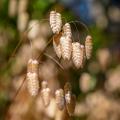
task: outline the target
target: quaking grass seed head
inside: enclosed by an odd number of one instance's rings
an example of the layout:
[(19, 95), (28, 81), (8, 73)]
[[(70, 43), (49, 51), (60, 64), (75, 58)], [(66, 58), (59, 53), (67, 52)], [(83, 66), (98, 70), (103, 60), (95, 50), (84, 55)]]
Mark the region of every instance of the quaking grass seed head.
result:
[(74, 64), (77, 69), (81, 67), (81, 62), (80, 64), (81, 59), (80, 61), (81, 57), (79, 56), (81, 56), (80, 52), (80, 48), (81, 46), (79, 42), (73, 42), (72, 45), (72, 59)]
[(55, 95), (56, 103), (59, 110), (63, 110), (64, 108), (65, 101), (64, 98), (64, 93), (63, 89), (58, 89), (60, 90), (56, 90)]
[(60, 42), (62, 54), (62, 58), (65, 60), (70, 60), (71, 56), (72, 48), (72, 42), (71, 38), (68, 37), (64, 35), (62, 37), (61, 35)]
[(84, 45), (81, 45), (80, 50), (80, 64), (81, 68), (83, 68), (85, 57), (85, 49)]
[(41, 91), (41, 96), (44, 106), (47, 107), (50, 103), (51, 96), (51, 92), (50, 88), (43, 88)]
[(66, 102), (66, 107), (69, 115), (72, 116), (74, 113), (76, 102), (76, 96), (75, 95), (71, 95), (71, 100), (68, 104), (68, 102)]
[(92, 37), (89, 35), (88, 34), (85, 40), (85, 46), (86, 58), (89, 59), (91, 58), (93, 45), (92, 41)]
[(69, 23), (66, 23), (63, 27), (63, 31), (66, 36), (71, 38), (72, 36), (71, 27)]
[(51, 11), (50, 14), (50, 25), (53, 32), (54, 33), (60, 34), (59, 33), (61, 30), (62, 25), (62, 21), (61, 14), (55, 11)]
[(32, 96), (36, 96), (38, 94), (39, 88), (39, 84), (38, 75), (36, 73), (32, 73), (28, 72), (26, 77), (27, 79), (27, 85), (28, 91), (31, 95)]

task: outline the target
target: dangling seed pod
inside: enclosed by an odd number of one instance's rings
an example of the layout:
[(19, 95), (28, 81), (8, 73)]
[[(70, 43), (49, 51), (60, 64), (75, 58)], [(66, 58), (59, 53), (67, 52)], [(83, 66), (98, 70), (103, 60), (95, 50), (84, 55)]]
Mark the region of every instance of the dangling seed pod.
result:
[(27, 75), (27, 85), (29, 93), (33, 96), (36, 96), (38, 94), (39, 88), (38, 74), (34, 73), (32, 73), (28, 72)]
[(72, 45), (72, 59), (74, 64), (77, 69), (81, 67), (81, 62), (80, 64), (81, 59), (80, 61), (81, 56), (80, 58), (81, 54), (80, 53), (80, 48), (81, 46), (79, 42), (73, 42)]
[(50, 25), (53, 32), (54, 34), (56, 31), (56, 11), (51, 11), (50, 14)]
[(65, 95), (66, 106), (68, 113), (70, 116), (73, 115), (75, 109), (76, 99), (75, 95), (72, 95), (72, 88), (70, 83), (68, 82), (67, 82), (64, 87)]
[(60, 89), (55, 92), (56, 103), (57, 105), (59, 110), (63, 110), (65, 103), (64, 97), (64, 93), (63, 89)]
[(61, 14), (60, 13), (56, 13), (56, 31), (57, 35), (61, 30), (62, 24)]
[(45, 108), (46, 107), (50, 104), (50, 95), (51, 91), (50, 88), (46, 88), (42, 90), (41, 89), (41, 94), (42, 100), (44, 104)]
[(47, 81), (43, 81), (42, 84), (41, 88), (42, 86), (41, 95), (41, 96), (44, 106), (46, 107), (50, 104), (51, 92), (50, 88), (47, 87)]
[(70, 25), (71, 24), (67, 23), (63, 26), (63, 30), (65, 35), (66, 36), (70, 38), (71, 38), (72, 34)]
[(30, 73), (28, 72), (32, 73), (36, 73), (37, 74), (39, 70), (39, 64), (37, 60), (29, 59), (27, 67), (27, 72)]
[(66, 107), (69, 115), (72, 116), (74, 113), (76, 102), (76, 98), (74, 94), (73, 96), (72, 94), (70, 103), (67, 103), (66, 101)]
[(53, 33), (57, 33), (58, 34), (61, 30), (62, 23), (61, 14), (57, 12), (56, 14), (56, 11), (51, 11), (50, 14), (50, 25), (53, 32)]
[(70, 103), (71, 101), (72, 90), (71, 92), (72, 88), (69, 82), (67, 82), (64, 87), (65, 95), (65, 99), (66, 103)]
[(93, 49), (92, 43), (93, 45), (92, 40), (92, 38), (89, 34), (86, 38), (85, 42), (85, 46), (86, 58), (89, 59), (90, 59), (92, 52), (92, 47)]
[(81, 68), (83, 68), (85, 55), (85, 50), (84, 45), (81, 45), (80, 50), (80, 64)]
[(72, 43), (71, 38), (68, 37), (63, 35), (60, 39), (61, 50), (62, 52), (62, 56), (64, 60), (70, 60), (71, 56), (72, 47)]

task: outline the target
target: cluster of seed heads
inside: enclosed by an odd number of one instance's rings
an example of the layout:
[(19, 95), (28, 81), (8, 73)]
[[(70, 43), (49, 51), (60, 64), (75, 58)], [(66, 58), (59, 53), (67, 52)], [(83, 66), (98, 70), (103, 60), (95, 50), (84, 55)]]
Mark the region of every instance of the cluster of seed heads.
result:
[(71, 87), (70, 83), (66, 83), (64, 87), (64, 91), (63, 89), (60, 89), (56, 90), (55, 94), (56, 102), (57, 106), (59, 110), (64, 110), (62, 109), (66, 108), (69, 115), (72, 116), (74, 112), (75, 109), (76, 99), (75, 95), (72, 94)]
[(72, 33), (70, 23), (65, 23), (62, 28), (62, 22), (61, 15), (59, 15), (59, 21), (56, 16), (56, 11), (51, 11), (50, 14), (50, 25), (52, 30), (54, 34), (53, 39), (53, 45), (55, 52), (59, 59), (60, 58), (62, 57), (65, 60), (70, 60), (72, 57), (72, 60), (76, 68), (82, 68), (84, 63), (85, 58), (90, 59), (92, 52), (92, 37), (89, 35), (87, 35), (85, 41), (85, 45), (80, 44), (80, 42), (74, 42), (72, 38)]
[[(50, 14), (50, 25), (52, 30), (54, 34), (53, 39), (53, 46), (56, 53), (59, 58), (63, 58), (64, 60), (68, 60), (72, 59), (73, 62), (76, 68), (82, 68), (84, 63), (85, 58), (90, 59), (92, 52), (92, 37), (89, 35), (87, 35), (85, 41), (85, 45), (83, 45), (79, 42), (74, 42), (72, 38), (72, 33), (70, 23), (65, 23), (62, 28), (62, 23), (61, 14), (55, 11), (51, 11)], [(72, 94), (72, 89), (70, 83), (66, 83), (64, 87), (64, 89), (65, 90), (61, 89), (56, 90), (55, 95), (56, 102), (57, 106), (60, 111), (65, 110), (67, 110), (67, 112), (69, 115), (69, 116), (73, 115), (75, 109), (76, 99), (75, 95)], [(39, 90), (39, 80), (38, 75), (39, 77), (39, 64), (37, 60), (31, 59), (28, 61), (27, 70), (27, 77), (26, 75), (27, 80), (27, 84), (28, 92), (29, 92), (31, 96), (35, 96), (38, 94)], [(45, 107), (47, 107), (50, 103), (51, 95), (51, 91), (49, 87), (48, 89), (48, 82), (46, 81), (42, 81), (41, 84), (41, 90), (40, 92), (41, 98)]]

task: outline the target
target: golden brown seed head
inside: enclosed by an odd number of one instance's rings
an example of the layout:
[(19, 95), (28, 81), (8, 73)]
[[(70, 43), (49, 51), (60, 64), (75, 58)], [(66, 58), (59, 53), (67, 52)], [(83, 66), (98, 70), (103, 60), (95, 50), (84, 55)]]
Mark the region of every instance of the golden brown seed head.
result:
[(85, 46), (86, 58), (89, 59), (90, 59), (92, 52), (93, 45), (92, 41), (92, 38), (89, 34), (86, 38), (85, 42)]
[(27, 73), (27, 77), (26, 75), (27, 81), (27, 85), (28, 91), (32, 96), (36, 96), (38, 94), (39, 88), (39, 84), (38, 75), (35, 73), (29, 73), (31, 72)]
[(50, 25), (53, 32), (53, 33), (57, 33), (58, 34), (61, 30), (62, 23), (61, 14), (55, 11), (51, 11), (50, 14)]
[(47, 107), (50, 103), (51, 94), (51, 90), (49, 88), (45, 88), (41, 90), (41, 96), (44, 106)]
[(63, 26), (64, 35), (71, 38), (72, 34), (70, 25), (71, 24), (67, 23)]
[(55, 93), (56, 103), (59, 110), (63, 110), (65, 102), (64, 97), (64, 93), (63, 89), (59, 89), (58, 91), (57, 89)]
[(66, 36), (62, 36), (60, 39), (61, 50), (62, 52), (62, 56), (64, 60), (70, 60), (71, 56), (72, 48), (72, 42), (71, 38), (70, 38)]
[(72, 59), (74, 64), (76, 68), (80, 68), (81, 66), (80, 62), (81, 60), (80, 61), (81, 57), (79, 56), (81, 56), (80, 52), (80, 48), (81, 46), (79, 42), (73, 42), (72, 45)]
[(66, 101), (66, 107), (69, 115), (72, 116), (74, 113), (76, 102), (76, 96), (75, 95), (71, 95), (71, 100), (68, 104)]
[(80, 64), (81, 68), (83, 68), (85, 56), (85, 50), (84, 45), (81, 45), (80, 50)]

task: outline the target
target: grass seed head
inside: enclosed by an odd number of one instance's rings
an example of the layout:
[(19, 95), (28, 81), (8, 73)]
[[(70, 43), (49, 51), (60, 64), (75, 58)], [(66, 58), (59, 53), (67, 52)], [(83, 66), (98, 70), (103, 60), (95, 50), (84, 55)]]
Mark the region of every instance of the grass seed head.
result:
[(68, 104), (66, 101), (66, 107), (69, 115), (72, 116), (74, 113), (76, 102), (76, 96), (74, 95), (71, 96), (71, 100)]
[(71, 28), (69, 23), (66, 23), (63, 27), (64, 34), (68, 37), (70, 37), (71, 39), (72, 35)]
[(50, 104), (51, 92), (50, 88), (43, 88), (41, 91), (41, 96), (44, 106), (46, 107)]
[(80, 68), (81, 66), (80, 60), (81, 61), (80, 59), (82, 58), (79, 56), (81, 56), (80, 52), (80, 48), (81, 46), (79, 42), (73, 42), (72, 45), (72, 59), (74, 64), (76, 68)]
[(57, 89), (55, 93), (56, 103), (59, 110), (63, 110), (65, 102), (64, 97), (64, 93), (63, 89), (59, 89), (58, 91)]
[(86, 38), (85, 42), (85, 46), (86, 58), (89, 59), (91, 58), (92, 51), (93, 47), (92, 38), (89, 34)]
[(68, 37), (63, 35), (62, 37), (61, 35), (60, 42), (62, 54), (63, 59), (66, 60), (70, 60), (71, 56), (72, 48), (72, 43), (71, 38)]
[(38, 94), (39, 88), (39, 84), (38, 75), (36, 73), (32, 73), (28, 72), (27, 75), (27, 85), (28, 91), (31, 95), (32, 96), (36, 96)]

